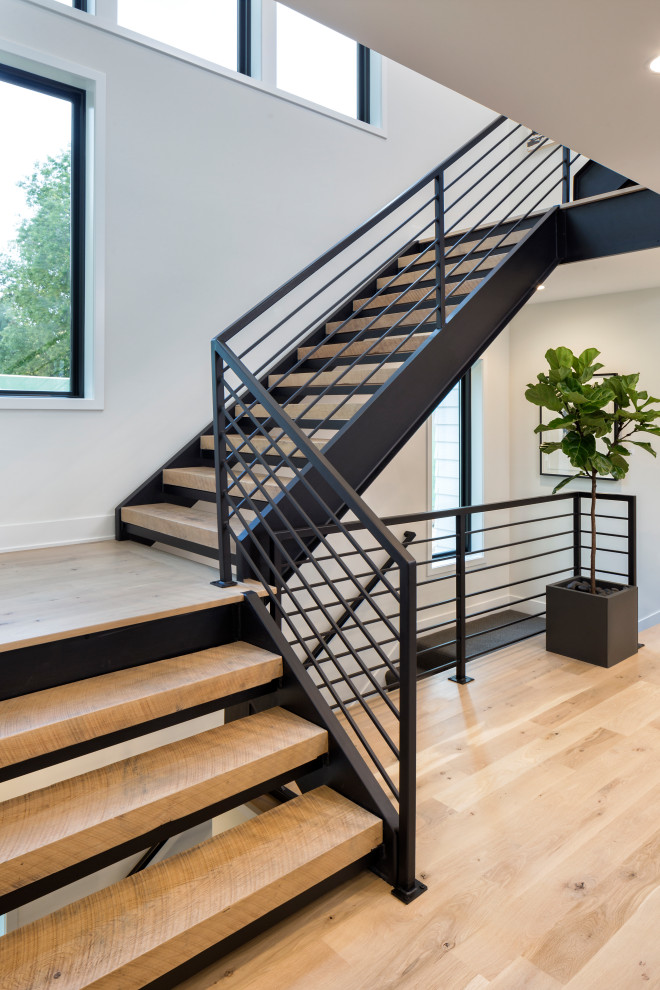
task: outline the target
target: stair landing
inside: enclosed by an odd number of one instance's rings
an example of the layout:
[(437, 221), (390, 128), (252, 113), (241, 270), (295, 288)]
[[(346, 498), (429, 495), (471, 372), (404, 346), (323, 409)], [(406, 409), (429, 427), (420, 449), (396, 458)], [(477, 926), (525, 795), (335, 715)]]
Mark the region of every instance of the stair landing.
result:
[(221, 590), (210, 583), (218, 577), (216, 568), (131, 542), (100, 542), (0, 554), (0, 652), (57, 639), (62, 639), (188, 612), (216, 607), (241, 601), (246, 590), (264, 594), (263, 589), (249, 583)]

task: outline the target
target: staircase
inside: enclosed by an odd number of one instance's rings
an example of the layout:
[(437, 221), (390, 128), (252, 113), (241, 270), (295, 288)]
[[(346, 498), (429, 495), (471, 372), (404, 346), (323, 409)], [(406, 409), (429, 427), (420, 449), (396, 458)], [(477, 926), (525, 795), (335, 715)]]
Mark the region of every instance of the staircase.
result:
[[(332, 316), (316, 335), (317, 342), (297, 347), (266, 378), (264, 385), (320, 451), (325, 449), (346, 424), (358, 417), (364, 406), (432, 335), (437, 326), (435, 246), (429, 238), (409, 244), (384, 276), (380, 276), (359, 295)], [(209, 427), (153, 479), (128, 498), (118, 511), (118, 535), (169, 545), (217, 559), (218, 541), (213, 426)], [(446, 280), (445, 313), (449, 316), (469, 297), (533, 226), (533, 220), (525, 219), (519, 223), (502, 224), (485, 238), (483, 229), (468, 235), (458, 233), (447, 238), (447, 263), (453, 270)], [(264, 432), (249, 439), (230, 431), (226, 441), (243, 455), (260, 454), (275, 470), (272, 478), (267, 467), (254, 465), (254, 478), (239, 479), (229, 490), (230, 497), (241, 497), (242, 482), (248, 485), (246, 496), (262, 509), (294, 479), (296, 469), (305, 462), (292, 441), (282, 436), (277, 451), (272, 449), (272, 439), (281, 436), (280, 430), (273, 430), (269, 411), (258, 403), (250, 412)], [(243, 510), (243, 522), (254, 522), (254, 512)], [(236, 518), (231, 525), (237, 536), (244, 528)], [(282, 463), (280, 452), (291, 456), (291, 466)]]
[[(252, 635), (241, 640), (282, 657), (284, 682), (239, 712), (252, 725), (305, 750), (297, 759), (321, 760), (319, 727), (329, 734), (328, 766), (280, 768), (281, 751), (254, 754), (265, 793), (286, 775), (297, 781), (303, 795), (197, 850), (154, 868), (84, 902), (66, 943), (73, 945), (97, 910), (102, 920), (124, 899), (130, 918), (138, 915), (135, 898), (163, 898), (148, 939), (116, 950), (124, 987), (151, 985), (159, 966), (182, 974), (186, 949), (202, 960), (216, 923), (225, 949), (238, 928), (244, 938), (278, 914), (280, 895), (292, 906), (346, 868), (333, 839), (357, 862), (379, 847), (377, 871), (391, 882), (398, 897), (408, 903), (426, 888), (415, 879), (416, 561), (362, 500), (361, 494), (559, 263), (656, 245), (660, 199), (636, 186), (611, 193), (602, 201), (570, 202), (576, 155), (543, 139), (530, 155), (525, 149), (528, 130), (500, 117), (468, 143), (213, 340), (214, 420), (117, 508), (117, 537), (184, 550), (219, 561), (220, 587), (256, 579), (269, 608), (248, 594)], [(166, 891), (183, 876), (182, 914), (190, 913), (194, 927), (187, 937), (176, 925), (176, 903)], [(227, 894), (214, 882), (234, 855), (238, 874)], [(23, 936), (48, 945), (55, 937), (47, 919)], [(216, 770), (212, 762), (190, 789), (202, 795)], [(231, 722), (222, 738), (238, 740), (246, 726)], [(189, 889), (196, 881), (204, 895), (198, 909)], [(278, 842), (278, 856), (269, 862), (265, 841)], [(465, 582), (457, 572), (457, 604), (465, 594)], [(69, 910), (57, 922), (69, 931)], [(151, 958), (158, 960), (154, 971), (141, 968)], [(127, 820), (141, 817), (137, 809), (125, 812)], [(32, 979), (21, 970), (22, 987)], [(279, 839), (290, 829), (292, 843)]]
[[(386, 870), (383, 844), (392, 843), (392, 813), (363, 780), (365, 770), (334, 716), (310, 691), (303, 668), (282, 657), (268, 636), (268, 618), (255, 593), (239, 593), (203, 612), (184, 611), (167, 619), (114, 627), (101, 633), (83, 629), (74, 637), (11, 650), (2, 660), (33, 671), (32, 692), (0, 700), (0, 779), (8, 780), (94, 751), (98, 767), (2, 802), (0, 812), (0, 913), (9, 912), (226, 812), (273, 792), (282, 798), (270, 809), (144, 870), (144, 855), (130, 874), (6, 935), (1, 941), (0, 985), (7, 990), (80, 990), (85, 987), (173, 987), (195, 970), (368, 864)], [(193, 724), (188, 735), (116, 762), (108, 762), (107, 746), (213, 712), (225, 711), (224, 723), (202, 731)], [(83, 657), (87, 666), (85, 680), (67, 679)], [(170, 654), (180, 640), (188, 645), (185, 653)], [(296, 781), (297, 797), (281, 788)]]

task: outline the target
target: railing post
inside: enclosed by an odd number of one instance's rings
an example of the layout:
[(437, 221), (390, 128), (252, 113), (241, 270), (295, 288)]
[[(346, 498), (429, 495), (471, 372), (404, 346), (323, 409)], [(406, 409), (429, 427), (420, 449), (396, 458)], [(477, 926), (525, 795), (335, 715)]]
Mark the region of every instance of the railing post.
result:
[(436, 289), (437, 321), (440, 328), (445, 326), (445, 248), (444, 217), (444, 171), (440, 170), (436, 175), (434, 182), (435, 190), (435, 267)]
[(416, 824), (416, 734), (417, 730), (416, 703), (417, 644), (416, 623), (417, 604), (416, 599), (416, 563), (413, 561), (399, 565), (400, 583), (400, 653), (399, 674), (400, 678), (399, 801), (399, 829), (398, 834), (396, 884), (391, 893), (405, 903), (409, 903), (428, 888), (415, 877)]
[(582, 566), (581, 515), (581, 494), (576, 491), (573, 495), (573, 568), (574, 576), (577, 577), (581, 575)]
[(563, 145), (562, 150), (562, 203), (567, 203), (571, 201), (570, 172), (570, 160), (571, 154), (570, 149)]
[(226, 462), (227, 453), (225, 436), (226, 432), (224, 375), (223, 359), (212, 342), (214, 437), (214, 451), (219, 561), (219, 580), (212, 583), (220, 587), (228, 587), (236, 584), (232, 575), (230, 542), (228, 485)]
[(628, 539), (627, 545), (628, 547), (628, 581), (629, 585), (636, 585), (637, 562), (636, 545), (636, 496), (629, 496), (628, 501), (627, 535)]
[(459, 684), (466, 684), (472, 682), (474, 678), (466, 676), (466, 579), (465, 575), (466, 557), (466, 515), (458, 512), (456, 519), (456, 609), (456, 674), (448, 679)]

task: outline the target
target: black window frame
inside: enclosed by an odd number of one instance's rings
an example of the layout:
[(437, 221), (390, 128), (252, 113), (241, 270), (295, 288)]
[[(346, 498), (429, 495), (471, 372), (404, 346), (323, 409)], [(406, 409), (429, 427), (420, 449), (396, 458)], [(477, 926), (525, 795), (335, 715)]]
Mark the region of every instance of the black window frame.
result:
[(87, 94), (84, 90), (52, 78), (0, 63), (0, 81), (18, 85), (41, 93), (67, 99), (71, 105), (71, 270), (71, 353), (70, 386), (69, 391), (23, 390), (0, 389), (0, 396), (22, 397), (28, 399), (33, 397), (84, 398), (84, 367), (85, 257), (86, 101)]
[[(356, 120), (366, 123), (371, 123), (372, 114), (371, 109), (371, 49), (356, 41), (357, 75), (357, 91)], [(243, 47), (250, 42), (251, 8), (252, 0), (237, 0), (239, 7), (239, 32), (238, 54), (239, 71), (245, 71), (245, 74), (250, 74), (251, 57), (249, 52), (246, 56)], [(245, 63), (249, 68), (245, 70), (240, 69), (242, 56), (246, 59)], [(242, 31), (242, 24), (247, 23), (247, 28)]]
[[(472, 392), (471, 369), (459, 380), (459, 449), (460, 456), (459, 463), (459, 495), (460, 503), (457, 508), (461, 508), (471, 504), (472, 494)], [(457, 548), (438, 553), (431, 553), (432, 562), (456, 558)], [(472, 551), (471, 515), (467, 515), (465, 520), (466, 534), (466, 554)]]

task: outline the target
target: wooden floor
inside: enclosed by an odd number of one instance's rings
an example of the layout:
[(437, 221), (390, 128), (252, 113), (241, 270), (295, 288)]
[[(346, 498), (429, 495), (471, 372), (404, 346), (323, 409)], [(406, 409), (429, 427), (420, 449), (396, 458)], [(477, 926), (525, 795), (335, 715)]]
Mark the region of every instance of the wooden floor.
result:
[(241, 599), (246, 584), (222, 590), (209, 583), (217, 578), (217, 572), (209, 566), (132, 542), (105, 542), (14, 552), (0, 555), (0, 652), (54, 638), (67, 638), (78, 634), (175, 614), (192, 609), (203, 609)]
[(646, 646), (638, 655), (607, 671), (545, 653), (542, 636), (470, 664), (475, 683), (459, 687), (440, 675), (419, 685), (419, 781), (418, 874), (430, 889), (410, 906), (401, 905), (378, 878), (368, 874), (351, 882), (183, 985), (188, 990), (407, 990), (629, 990), (660, 987), (660, 627), (642, 633)]

